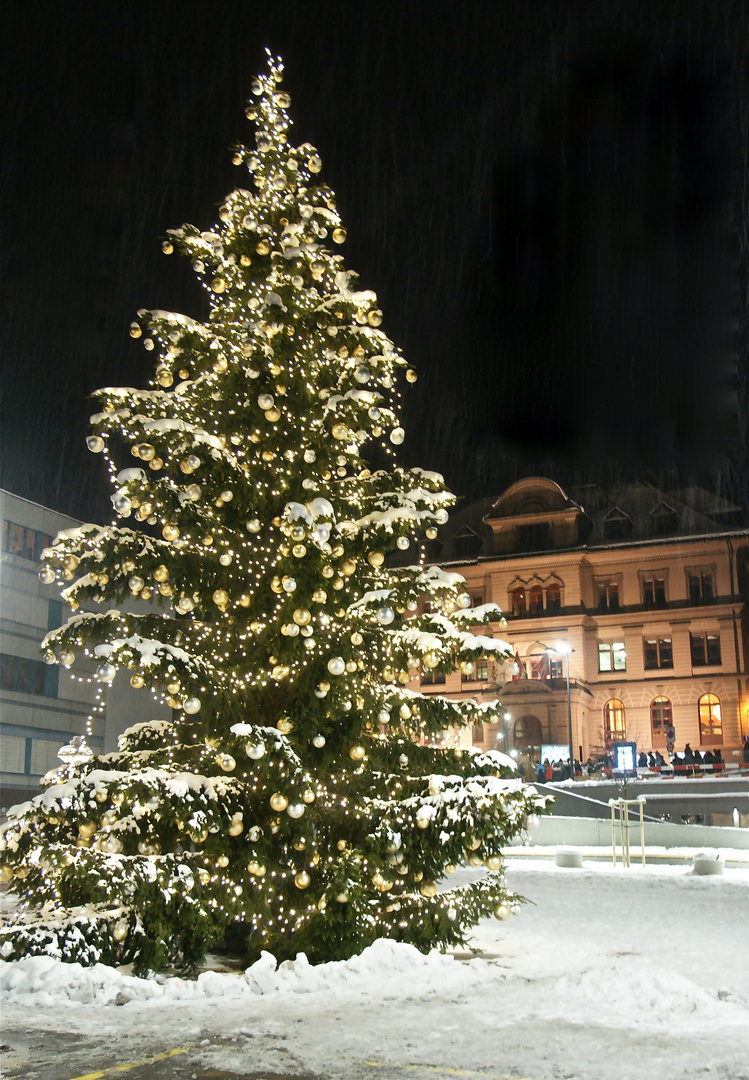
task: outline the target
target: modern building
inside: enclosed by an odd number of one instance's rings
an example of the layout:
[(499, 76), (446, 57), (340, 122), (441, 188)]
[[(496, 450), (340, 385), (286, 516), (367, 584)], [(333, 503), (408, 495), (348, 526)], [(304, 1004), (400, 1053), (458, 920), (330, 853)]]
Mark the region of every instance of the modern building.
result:
[(511, 678), (488, 658), (477, 663), (472, 674), (425, 672), (420, 679), (422, 690), (454, 697), (500, 700), (505, 709), (503, 725), (486, 725), (474, 732), (474, 743), (485, 748), (503, 747), (538, 760), (542, 746), (569, 746), (580, 760), (604, 755), (616, 742), (633, 741), (639, 751), (682, 752), (686, 743), (703, 751), (720, 749), (724, 761), (737, 760), (749, 731), (747, 712), (746, 619), (745, 572), (749, 562), (749, 535), (743, 509), (699, 487), (664, 492), (644, 482), (605, 488), (594, 485), (566, 492), (550, 479), (535, 477), (518, 481), (497, 499), (486, 499), (454, 514), (434, 545), (429, 560), (464, 575), (475, 605), (492, 601), (502, 609), (504, 618), (479, 631), (508, 641), (515, 655)]
[(168, 715), (168, 711), (119, 680), (105, 691), (93, 678), (93, 666), (77, 662), (72, 670), (43, 662), (40, 646), (47, 631), (61, 626), (69, 613), (54, 586), (43, 586), (38, 576), (40, 554), (58, 532), (82, 523), (0, 489), (0, 517), (2, 521), (2, 548), (0, 552), (0, 805), (4, 807), (36, 795), (40, 776), (60, 764), (57, 751), (73, 737), (90, 731), (87, 741), (95, 753), (116, 750), (117, 736), (130, 724)]

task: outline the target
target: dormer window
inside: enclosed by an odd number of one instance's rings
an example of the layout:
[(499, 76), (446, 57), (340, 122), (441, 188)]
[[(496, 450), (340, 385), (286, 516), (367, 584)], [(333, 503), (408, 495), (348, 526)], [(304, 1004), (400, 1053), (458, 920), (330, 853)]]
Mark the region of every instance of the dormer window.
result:
[(633, 523), (631, 518), (618, 507), (613, 507), (605, 516), (603, 520), (603, 534), (605, 539), (612, 540), (621, 540), (626, 539), (632, 535), (633, 529)]
[(453, 543), (454, 551), (456, 556), (466, 558), (477, 554), (481, 548), (482, 542), (481, 537), (472, 529), (468, 525), (463, 525), (455, 534), (453, 538)]
[(654, 531), (657, 535), (669, 535), (675, 533), (678, 527), (678, 516), (674, 508), (664, 502), (660, 502), (651, 513), (651, 517)]

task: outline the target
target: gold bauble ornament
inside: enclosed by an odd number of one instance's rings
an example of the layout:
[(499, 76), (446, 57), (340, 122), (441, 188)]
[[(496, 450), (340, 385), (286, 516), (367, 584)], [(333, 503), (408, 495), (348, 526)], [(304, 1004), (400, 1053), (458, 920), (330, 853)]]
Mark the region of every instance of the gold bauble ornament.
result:
[[(107, 801), (108, 797), (108, 792), (104, 789), (100, 789), (95, 792), (95, 798), (97, 802), (102, 803)], [(48, 820), (52, 820), (49, 817)]]
[(350, 639), (353, 644), (357, 646), (362, 644), (363, 640), (362, 635), (357, 631), (355, 631), (351, 634)]
[(247, 594), (242, 594), (239, 598), (238, 602), (240, 606), (246, 608), (250, 606), (251, 602), (251, 597)]
[(349, 436), (349, 430), (346, 424), (338, 423), (332, 427), (332, 434), (334, 438), (340, 441), (346, 440)]
[(235, 819), (230, 824), (228, 828), (228, 833), (232, 836), (236, 836), (240, 835), (243, 831), (244, 826), (242, 821)]
[(78, 831), (81, 838), (90, 838), (97, 832), (97, 825), (92, 822), (81, 822), (78, 827)]
[(297, 888), (301, 890), (308, 888), (311, 882), (310, 876), (306, 871), (302, 870), (295, 875), (294, 882)]
[(462, 674), (466, 676), (470, 676), (475, 671), (475, 665), (473, 661), (465, 660), (459, 662), (459, 669)]
[(217, 276), (212, 280), (211, 284), (211, 288), (214, 293), (219, 294), (223, 293), (226, 288), (226, 282), (223, 277)]
[(399, 710), (399, 715), (402, 719), (406, 720), (411, 718), (412, 714), (411, 708), (407, 705), (402, 705)]
[(428, 828), (431, 823), (431, 818), (427, 816), (417, 814), (415, 819), (417, 827), (423, 830)]
[(435, 539), (438, 534), (438, 530), (434, 527), (430, 527), (426, 529), (425, 534), (428, 539)]
[(511, 914), (510, 908), (506, 904), (501, 904), (494, 908), (494, 917), (499, 920), (502, 921), (506, 920)]
[(327, 593), (324, 589), (319, 589), (314, 591), (312, 599), (316, 603), (320, 604), (324, 604), (327, 600)]
[(420, 886), (420, 892), (424, 897), (431, 898), (437, 895), (438, 890), (435, 882), (428, 880), (424, 880)]
[(265, 875), (266, 869), (264, 865), (255, 860), (251, 860), (247, 865), (247, 871), (254, 876), (261, 877)]
[(415, 383), (417, 380), (417, 373), (412, 369), (408, 369), (406, 373), (406, 378), (409, 383)]
[(293, 729), (293, 724), (289, 719), (285, 717), (281, 717), (277, 722), (276, 727), (282, 734), (286, 734), (290, 733)]
[(355, 572), (356, 568), (356, 561), (353, 559), (347, 559), (341, 563), (340, 570), (343, 574), (347, 576), (351, 576)]
[(424, 667), (430, 669), (436, 668), (440, 662), (440, 657), (435, 651), (430, 651), (425, 653), (422, 659)]
[(256, 252), (262, 256), (267, 255), (270, 251), (270, 244), (267, 239), (261, 239), (256, 246)]
[(367, 317), (367, 321), (369, 325), (374, 327), (379, 326), (382, 322), (383, 315), (381, 310), (377, 309), (368, 312)]
[(476, 867), (483, 865), (483, 860), (480, 855), (475, 852), (470, 852), (467, 856), (466, 860), (469, 866)]
[(376, 568), (380, 566), (384, 563), (385, 557), (384, 553), (380, 551), (374, 550), (368, 553), (367, 558), (370, 565)]
[(501, 868), (502, 862), (500, 855), (489, 855), (484, 861), (485, 866), (492, 871), (497, 871)]
[(113, 939), (118, 943), (123, 941), (128, 937), (129, 926), (128, 922), (124, 920), (120, 920), (112, 926), (111, 934)]
[(141, 688), (145, 685), (145, 681), (144, 677), (140, 674), (136, 673), (131, 676), (130, 681), (131, 686), (137, 689)]
[(277, 792), (271, 796), (269, 801), (272, 809), (276, 812), (282, 812), (288, 805), (289, 800), (283, 793)]
[(305, 626), (309, 624), (312, 618), (312, 616), (309, 610), (305, 608), (298, 608), (293, 613), (292, 617), (294, 622), (299, 626)]
[(457, 871), (457, 866), (451, 863), (447, 863), (444, 868), (446, 874), (453, 874)]
[(139, 445), (139, 457), (145, 461), (151, 461), (154, 457), (156, 452), (154, 446), (148, 443), (143, 443)]
[(165, 524), (162, 529), (162, 535), (166, 541), (171, 542), (179, 538), (180, 534), (179, 528), (173, 524)]
[(311, 804), (315, 801), (316, 795), (314, 791), (310, 789), (308, 789), (303, 792), (302, 797), (303, 801), (307, 804)]
[(156, 567), (153, 572), (154, 581), (163, 582), (169, 578), (169, 571), (167, 567), (162, 564)]
[(332, 578), (335, 574), (335, 570), (331, 567), (326, 565), (322, 567), (321, 572), (323, 578), (328, 579)]
[(216, 756), (216, 762), (223, 771), (230, 772), (236, 767), (236, 761), (232, 755), (224, 753)]
[(355, 761), (360, 761), (364, 759), (366, 752), (364, 747), (360, 745), (355, 745), (349, 748), (349, 757)]
[(292, 548), (292, 554), (297, 558), (301, 558), (305, 556), (307, 552), (307, 550), (304, 544), (295, 544)]
[(229, 865), (229, 859), (227, 855), (223, 854), (217, 857), (216, 862), (217, 867), (224, 868)]
[(467, 840), (465, 844), (466, 850), (472, 851), (478, 849), (481, 845), (481, 839), (474, 837)]
[(217, 606), (222, 607), (226, 606), (230, 600), (229, 593), (223, 589), (216, 589), (212, 596), (214, 602)]
[(347, 846), (347, 842), (344, 838), (336, 842), (337, 850), (342, 851), (346, 850)]

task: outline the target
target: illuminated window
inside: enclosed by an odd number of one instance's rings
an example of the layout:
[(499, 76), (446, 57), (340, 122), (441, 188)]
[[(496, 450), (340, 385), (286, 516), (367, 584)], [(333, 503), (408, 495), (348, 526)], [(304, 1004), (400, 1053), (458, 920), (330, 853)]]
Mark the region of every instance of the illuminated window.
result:
[(625, 647), (623, 642), (601, 642), (598, 647), (599, 655), (599, 672), (623, 671), (626, 670), (626, 656)]
[(528, 598), (528, 602), (529, 614), (534, 615), (538, 615), (543, 613), (544, 605), (543, 590), (541, 586), (537, 585), (532, 587), (529, 591)]
[(2, 529), (2, 550), (12, 555), (32, 561), (38, 561), (41, 556), (41, 551), (51, 544), (51, 537), (38, 530), (30, 529), (4, 519)]
[(673, 668), (672, 638), (657, 638), (655, 639), (645, 639), (643, 643), (644, 653), (644, 666), (646, 670), (664, 668)]
[(607, 746), (626, 739), (626, 726), (625, 709), (623, 703), (620, 699), (610, 699), (605, 705), (603, 710), (604, 720), (604, 734)]
[(691, 661), (693, 667), (716, 665), (721, 665), (721, 654), (720, 639), (717, 634), (699, 633), (701, 634), (690, 634)]
[(512, 614), (516, 617), (523, 617), (526, 613), (526, 591), (524, 587), (519, 587), (512, 591)]
[(658, 738), (665, 739), (667, 728), (672, 725), (672, 720), (673, 716), (671, 703), (668, 698), (660, 696), (652, 700), (650, 707), (651, 723), (651, 731), (654, 739)]
[(556, 583), (550, 583), (546, 589), (546, 609), (547, 613), (557, 613), (561, 612), (561, 593), (560, 586)]
[(700, 737), (701, 743), (723, 743), (721, 708), (720, 700), (715, 694), (706, 693), (699, 700), (699, 711)]

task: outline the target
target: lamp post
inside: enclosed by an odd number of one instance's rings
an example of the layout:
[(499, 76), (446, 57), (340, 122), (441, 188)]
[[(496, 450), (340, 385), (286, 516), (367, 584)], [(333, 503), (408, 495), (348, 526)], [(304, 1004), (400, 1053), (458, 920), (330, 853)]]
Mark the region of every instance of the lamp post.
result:
[(562, 642), (555, 649), (549, 648), (545, 651), (551, 655), (558, 655), (566, 657), (566, 681), (567, 703), (568, 735), (570, 772), (570, 778), (574, 780), (575, 771), (574, 766), (573, 740), (572, 731), (571, 697), (570, 682), (570, 655), (574, 650), (566, 642)]
[(505, 711), (503, 715), (504, 750), (505, 754), (510, 755), (509, 740), (509, 722), (511, 719), (511, 715), (509, 711)]

